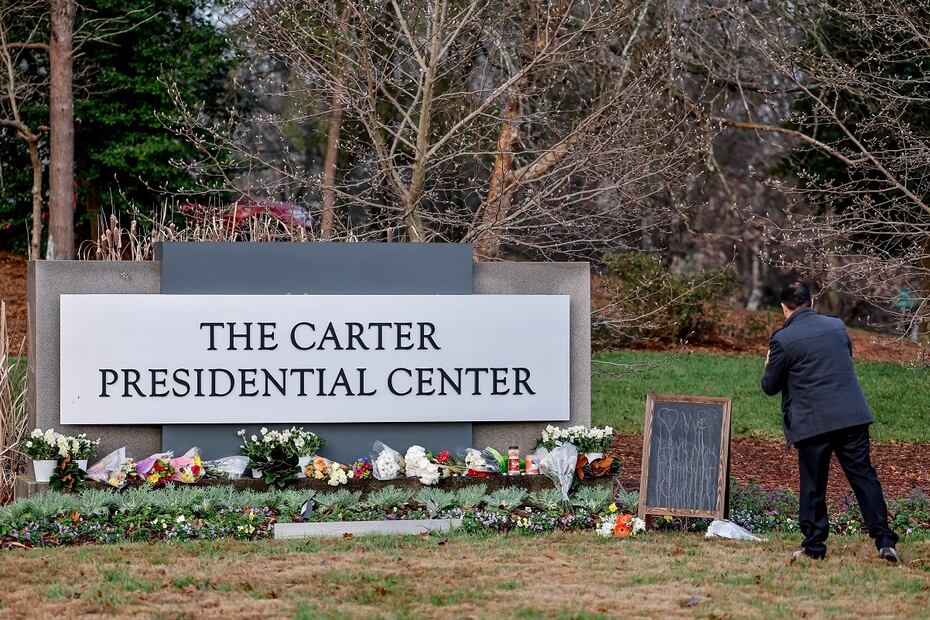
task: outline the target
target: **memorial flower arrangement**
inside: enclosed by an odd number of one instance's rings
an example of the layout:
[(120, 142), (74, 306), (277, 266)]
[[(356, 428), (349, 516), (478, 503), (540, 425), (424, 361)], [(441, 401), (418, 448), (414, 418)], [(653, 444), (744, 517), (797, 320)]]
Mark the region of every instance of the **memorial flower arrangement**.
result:
[(620, 513), (616, 504), (612, 503), (608, 508), (608, 514), (602, 515), (596, 528), (596, 533), (603, 537), (617, 537), (624, 538), (634, 536), (645, 531), (645, 521), (628, 513)]
[(196, 483), (204, 476), (205, 472), (199, 449), (193, 448), (183, 456), (171, 459), (172, 467), (175, 469), (174, 480), (181, 483), (190, 484)]
[(373, 469), (372, 466), (371, 459), (367, 457), (362, 457), (353, 463), (352, 470), (354, 479), (366, 479), (371, 478)]
[(171, 453), (162, 453), (164, 454), (154, 455), (137, 463), (136, 468), (138, 476), (151, 486), (163, 486), (172, 480), (175, 474), (175, 470), (171, 462)]
[[(241, 454), (249, 458), (248, 468), (260, 469), (267, 460), (271, 452), (272, 446), (264, 441), (254, 434), (246, 438), (246, 433), (244, 429), (240, 429), (237, 433), (241, 441), (240, 450)], [(267, 432), (267, 429), (261, 429)]]
[(560, 443), (573, 443), (580, 453), (596, 453), (603, 454), (608, 451), (613, 438), (613, 429), (609, 426), (601, 427), (587, 427), (580, 425), (564, 428), (548, 425), (536, 443), (536, 447), (544, 447), (551, 451)]
[(29, 436), (21, 445), (21, 450), (25, 455), (34, 460), (48, 460), (57, 459), (58, 455), (57, 433), (52, 429), (44, 431), (37, 428), (31, 432)]
[(433, 485), (439, 482), (441, 476), (439, 464), (434, 461), (429, 453), (421, 446), (417, 445), (409, 447), (404, 457), (405, 467), (405, 475), (408, 477), (416, 477), (423, 485)]
[(34, 460), (49, 460), (67, 457), (76, 460), (92, 459), (101, 440), (90, 440), (85, 433), (74, 436), (69, 436), (56, 432), (52, 429), (45, 430), (34, 429), (21, 445), (22, 452)]
[(121, 488), (126, 485), (138, 480), (138, 473), (134, 459), (126, 457), (119, 463), (119, 468), (112, 472), (106, 479), (107, 484), (115, 488)]
[[(304, 469), (307, 477), (319, 480), (326, 480), (329, 485), (334, 486), (338, 486), (346, 484), (349, 479), (355, 478), (355, 467), (350, 468), (337, 462), (322, 457), (316, 456)], [(369, 476), (370, 474), (370, 463), (369, 465)]]
[(375, 478), (381, 480), (392, 480), (399, 476), (401, 472), (405, 470), (405, 462), (400, 453), (379, 441), (376, 441), (373, 446), (373, 458), (372, 472)]

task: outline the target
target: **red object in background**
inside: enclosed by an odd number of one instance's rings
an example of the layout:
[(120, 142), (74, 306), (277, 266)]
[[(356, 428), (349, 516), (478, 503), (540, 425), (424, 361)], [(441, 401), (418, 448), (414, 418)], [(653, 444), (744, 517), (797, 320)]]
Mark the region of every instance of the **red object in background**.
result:
[(269, 214), (289, 226), (311, 230), (314, 225), (314, 219), (306, 208), (293, 203), (277, 202), (265, 199), (255, 199), (244, 196), (231, 205), (222, 207), (216, 207), (191, 203), (182, 204), (181, 212), (197, 219), (206, 220), (212, 218), (223, 220), (235, 228), (241, 227), (253, 217)]
[(436, 458), (436, 462), (442, 464), (448, 463), (450, 456), (448, 450), (443, 450)]

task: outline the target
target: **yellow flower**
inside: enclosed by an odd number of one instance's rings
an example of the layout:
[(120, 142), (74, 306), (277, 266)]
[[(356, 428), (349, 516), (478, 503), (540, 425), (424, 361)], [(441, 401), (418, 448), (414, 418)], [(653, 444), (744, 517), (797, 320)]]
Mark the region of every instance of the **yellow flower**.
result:
[(608, 507), (609, 513), (610, 511), (612, 513), (617, 512), (618, 508), (616, 504), (617, 503), (611, 503)]

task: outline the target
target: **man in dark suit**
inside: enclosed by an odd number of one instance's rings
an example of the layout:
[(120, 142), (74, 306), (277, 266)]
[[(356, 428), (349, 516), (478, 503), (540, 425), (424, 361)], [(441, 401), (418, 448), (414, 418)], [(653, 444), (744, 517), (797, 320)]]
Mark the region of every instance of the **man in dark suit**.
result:
[(851, 340), (841, 319), (815, 313), (809, 286), (798, 280), (785, 286), (781, 294), (781, 305), (787, 322), (772, 335), (761, 385), (767, 395), (782, 394), (782, 425), (787, 442), (798, 449), (800, 476), (799, 520), (804, 539), (801, 550), (795, 553), (817, 559), (825, 558), (829, 524), (826, 502), (826, 494), (831, 454), (835, 453), (855, 494), (869, 534), (873, 538), (882, 558), (895, 563), (898, 559), (895, 549), (898, 537), (888, 526), (887, 508), (876, 473), (870, 462), (869, 427), (874, 420), (853, 367)]

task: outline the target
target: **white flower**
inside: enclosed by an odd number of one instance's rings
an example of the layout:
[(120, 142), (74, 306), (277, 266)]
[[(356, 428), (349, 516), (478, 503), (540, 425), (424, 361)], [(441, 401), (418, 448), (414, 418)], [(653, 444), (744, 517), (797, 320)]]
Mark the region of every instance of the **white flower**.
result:
[(245, 436), (245, 431), (244, 429), (240, 429), (237, 433), (237, 435), (241, 437)]
[(596, 528), (596, 533), (603, 537), (611, 537), (615, 534), (613, 532), (617, 519), (617, 515), (615, 514), (604, 517)]
[(27, 441), (25, 444), (25, 445), (27, 448), (31, 448), (33, 446), (33, 442), (31, 441)]
[(646, 525), (645, 521), (635, 516), (632, 520), (632, 532), (635, 534), (640, 532), (645, 531)]
[(437, 464), (426, 461), (420, 469), (418, 477), (420, 482), (425, 485), (432, 485), (438, 483), (440, 476), (440, 471)]
[(262, 435), (266, 435), (269, 432), (267, 428), (265, 427), (261, 427), (260, 432)]
[(186, 519), (184, 515), (179, 515), (176, 519), (176, 523), (180, 524), (181, 523), (185, 522)]
[(250, 439), (253, 443), (258, 442), (258, 438), (257, 436), (253, 434)]
[(35, 428), (31, 433), (31, 437), (35, 438), (39, 438), (43, 436), (43, 432), (41, 429)]
[(377, 456), (375, 464), (375, 469), (380, 480), (388, 480), (396, 478), (400, 470), (400, 463), (395, 452), (385, 449)]

